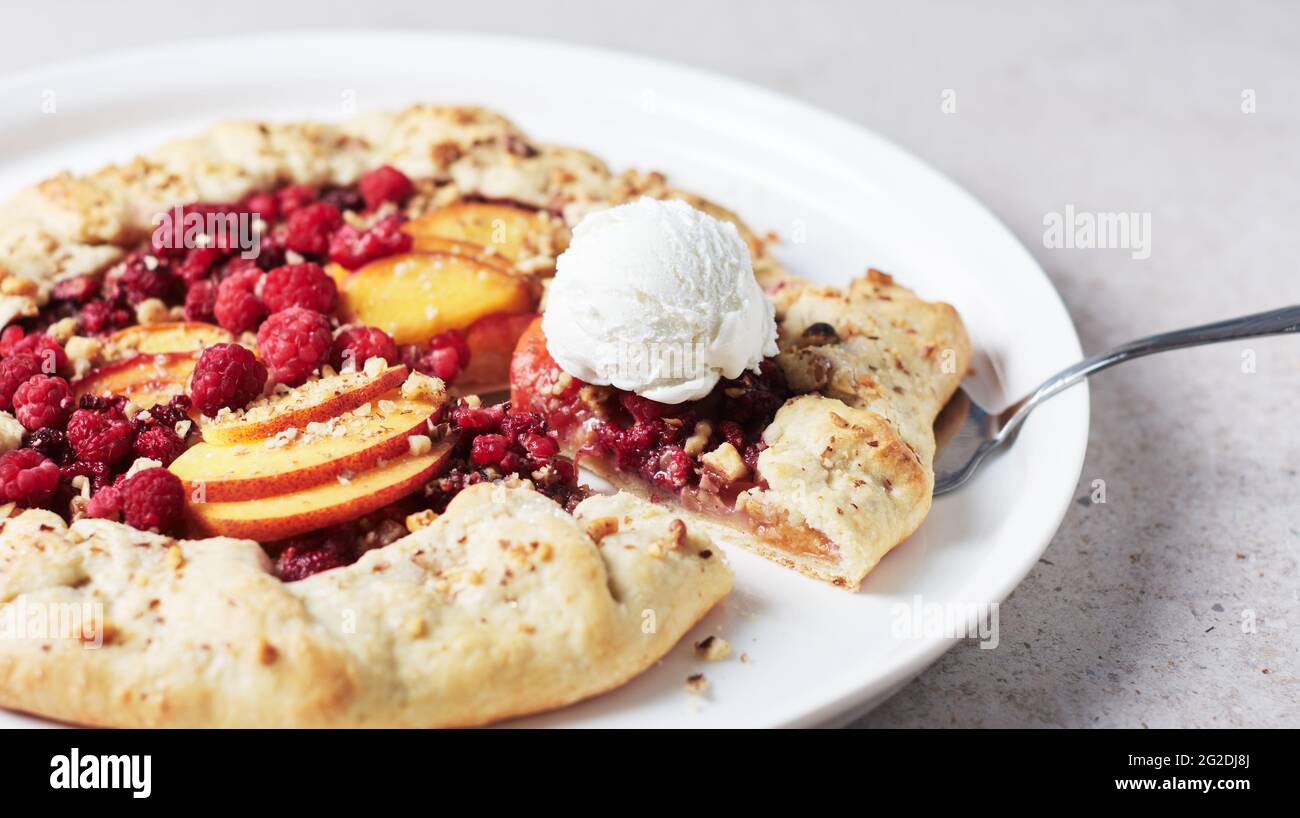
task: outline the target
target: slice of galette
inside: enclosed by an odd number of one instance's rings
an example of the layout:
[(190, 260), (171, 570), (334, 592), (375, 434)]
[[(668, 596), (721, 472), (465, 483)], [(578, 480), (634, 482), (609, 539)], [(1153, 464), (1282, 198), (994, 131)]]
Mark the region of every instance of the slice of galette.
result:
[(854, 589), (888, 551), (916, 530), (930, 509), (933, 488), (934, 422), (969, 367), (970, 345), (963, 325), (952, 306), (923, 300), (875, 270), (842, 290), (787, 283), (778, 299), (779, 355), (763, 361), (759, 372), (723, 381), (705, 398), (671, 406), (613, 388), (583, 383), (562, 370), (549, 355), (539, 321), (521, 337), (511, 367), (513, 406), (543, 413), (560, 434), (564, 451), (619, 487), (682, 507), (694, 521), (709, 523), (721, 537), (816, 578)]

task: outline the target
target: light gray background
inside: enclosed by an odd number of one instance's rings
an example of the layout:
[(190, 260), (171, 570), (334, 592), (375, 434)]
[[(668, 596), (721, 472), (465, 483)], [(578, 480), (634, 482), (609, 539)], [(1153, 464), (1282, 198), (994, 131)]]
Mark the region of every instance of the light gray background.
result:
[[(350, 27), (471, 29), (573, 41), (644, 53), (722, 72), (805, 99), (875, 130), (951, 175), (989, 205), (1029, 247), (1060, 289), (1089, 352), (1147, 333), (1300, 301), (1300, 6), (1283, 3), (925, 3), (587, 2), (291, 2), (152, 3), (118, 2), (49, 2), (4, 10), (0, 73), (109, 49), (250, 30)], [(1093, 381), (1093, 431), (1076, 502), (1040, 564), (1000, 610), (1001, 646), (989, 652), (961, 644), (884, 705), (856, 723), (861, 726), (1299, 726), (1297, 545), (1300, 541), (1300, 337), (1193, 350), (1124, 366)], [(1136, 262), (1126, 250), (1052, 250), (1043, 248), (1043, 216), (1073, 204), (1078, 210), (1151, 214), (1152, 256)], [(1086, 502), (1094, 480), (1105, 481), (1105, 505)], [(955, 92), (956, 114), (940, 111), (944, 89)], [(1254, 91), (1256, 113), (1242, 112), (1246, 90)]]

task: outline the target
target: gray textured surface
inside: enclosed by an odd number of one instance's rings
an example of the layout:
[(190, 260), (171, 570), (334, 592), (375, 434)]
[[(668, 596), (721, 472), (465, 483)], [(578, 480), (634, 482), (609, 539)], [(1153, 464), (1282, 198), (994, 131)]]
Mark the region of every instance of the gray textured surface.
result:
[[(745, 2), (624, 4), (475, 2), (471, 4), (294, 2), (277, 4), (231, 1), (179, 13), (173, 4), (72, 2), (7, 9), (0, 72), (116, 47), (254, 29), (366, 26), (470, 29), (572, 40), (650, 54), (730, 74), (800, 97), (877, 130), (948, 173), (988, 204), (1034, 252), (1066, 299), (1089, 351), (1155, 331), (1300, 301), (1300, 50), (1300, 10), (1295, 5), (1183, 3), (886, 4), (804, 3), (791, 10)], [(1092, 435), (1078, 497), (1104, 479), (1106, 504), (1074, 504), (1043, 560), (1001, 610), (1001, 647), (989, 652), (961, 645), (858, 724), (862, 726), (1300, 726), (1298, 546), (1300, 539), (1299, 339), (1274, 339), (1187, 352), (1127, 365), (1094, 382)], [(1126, 250), (1044, 250), (1042, 218), (1069, 205), (1088, 211), (1151, 213), (1151, 258), (1136, 262)], [(956, 114), (939, 109), (944, 89), (955, 91)], [(1256, 113), (1242, 113), (1242, 93), (1255, 92)], [(1254, 350), (1255, 372), (1242, 372), (1246, 349)]]

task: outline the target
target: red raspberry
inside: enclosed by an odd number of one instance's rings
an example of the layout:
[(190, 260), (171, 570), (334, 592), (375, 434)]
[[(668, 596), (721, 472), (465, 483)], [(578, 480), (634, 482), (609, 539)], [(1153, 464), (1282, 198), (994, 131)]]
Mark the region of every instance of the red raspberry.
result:
[(254, 329), (267, 314), (266, 307), (254, 291), (261, 278), (261, 271), (255, 267), (238, 269), (219, 283), (213, 314), (221, 326), (233, 333), (240, 333)]
[(87, 302), (98, 293), (100, 285), (98, 278), (93, 275), (80, 275), (59, 281), (53, 287), (51, 295), (54, 299), (74, 302), (80, 304)]
[(93, 300), (83, 306), (77, 316), (80, 331), (88, 335), (100, 335), (110, 333), (128, 325), (133, 317), (128, 310), (103, 300)]
[(88, 517), (114, 520), (118, 519), (121, 513), (122, 500), (120, 492), (113, 486), (105, 486), (93, 494), (86, 506), (85, 512)]
[(165, 468), (156, 467), (143, 470), (120, 482), (116, 487), (121, 499), (122, 510), (127, 524), (140, 530), (155, 529), (164, 532), (171, 531), (181, 519), (185, 498), (183, 483)]
[(317, 536), (310, 536), (291, 541), (279, 554), (276, 561), (276, 572), (283, 582), (294, 582), (323, 571), (349, 564), (353, 559), (353, 549), (347, 539), (340, 535), (326, 537), (323, 541)]
[(471, 357), (471, 350), (461, 333), (455, 330), (449, 330), (432, 337), (428, 343), (429, 350), (448, 348), (455, 350), (459, 366), (463, 369), (469, 364)]
[(450, 330), (433, 337), (428, 343), (428, 351), (417, 355), (408, 361), (408, 365), (421, 372), (439, 377), (449, 384), (469, 362), (471, 351), (463, 336), (455, 330)]
[(289, 249), (302, 254), (323, 255), (328, 251), (330, 235), (342, 222), (341, 214), (336, 207), (323, 203), (313, 203), (295, 210), (289, 215), (286, 222), (285, 245)]
[(26, 353), (30, 354), (37, 358), (41, 365), (41, 371), (48, 375), (60, 370), (66, 370), (69, 362), (66, 353), (61, 344), (48, 335), (41, 333), (35, 333), (18, 340), (11, 345), (9, 355), (16, 355)]
[(344, 222), (332, 235), (329, 242), (329, 256), (331, 260), (349, 269), (356, 269), (376, 259), (409, 251), (413, 247), (414, 238), (400, 229), (405, 219), (397, 214), (382, 219), (364, 232)]
[(53, 495), (59, 484), (60, 474), (59, 468), (50, 460), (32, 449), (17, 449), (0, 456), (0, 503), (14, 502), (27, 507), (37, 507), (47, 502)]
[(509, 441), (501, 434), (484, 434), (473, 439), (470, 454), (471, 460), (477, 465), (490, 465), (500, 463), (508, 451)]
[(7, 327), (0, 333), (0, 358), (9, 356), (12, 352), (13, 345), (25, 338), (25, 330), (20, 326), (15, 324)]
[(215, 316), (214, 311), (218, 295), (219, 284), (209, 279), (196, 282), (190, 286), (187, 292), (184, 305), (186, 319), (190, 321), (203, 322), (215, 322)]
[(358, 182), (358, 186), (368, 208), (373, 209), (388, 201), (401, 205), (414, 191), (414, 184), (405, 174), (393, 167), (384, 165), (363, 175)]
[(67, 439), (80, 460), (111, 464), (117, 462), (130, 453), (132, 446), (132, 426), (126, 419), (114, 413), (79, 408), (72, 414), (67, 427)]
[(293, 307), (299, 307), (327, 314), (332, 313), (337, 299), (337, 284), (319, 265), (311, 263), (285, 265), (271, 270), (267, 275), (262, 291), (262, 299), (272, 314)]
[(249, 350), (237, 344), (215, 344), (202, 352), (191, 377), (190, 392), (193, 403), (205, 416), (214, 417), (222, 408), (241, 409), (262, 394), (268, 377), (267, 367)]
[(28, 429), (33, 431), (48, 427), (62, 427), (75, 406), (69, 385), (63, 378), (55, 376), (37, 375), (20, 385), (11, 399), (15, 417)]
[(350, 364), (356, 369), (362, 369), (366, 361), (373, 357), (380, 357), (392, 365), (399, 361), (397, 346), (391, 337), (381, 330), (373, 327), (354, 327), (343, 331), (334, 339), (330, 360), (333, 367), (340, 371)]
[(451, 417), (452, 421), (460, 428), (472, 432), (484, 432), (495, 431), (501, 428), (507, 409), (504, 404), (489, 406), (473, 407), (465, 403), (460, 403), (452, 410)]
[(259, 193), (248, 196), (243, 205), (248, 212), (257, 214), (263, 220), (269, 224), (275, 221), (279, 213), (279, 201), (274, 194)]
[(530, 433), (522, 436), (520, 440), (521, 444), (531, 457), (538, 461), (544, 461), (559, 453), (559, 447), (555, 440), (540, 434)]
[(287, 217), (297, 210), (310, 204), (316, 200), (316, 190), (308, 185), (290, 185), (281, 189), (275, 194), (278, 207), (278, 215)]
[(184, 444), (180, 437), (172, 429), (160, 426), (145, 429), (137, 434), (134, 443), (134, 451), (137, 456), (156, 460), (167, 466), (184, 451)]
[(213, 247), (200, 247), (190, 250), (177, 269), (177, 274), (187, 284), (192, 285), (210, 276), (214, 265), (228, 255), (227, 251)]
[(78, 476), (83, 476), (89, 479), (92, 491), (97, 492), (112, 484), (112, 470), (108, 464), (99, 462), (81, 460), (65, 464), (61, 468), (62, 479), (69, 488), (73, 479)]
[(329, 360), (333, 340), (329, 319), (320, 313), (298, 307), (294, 307), (269, 316), (260, 328), (257, 337), (258, 348), (270, 371), (272, 380), (290, 386), (300, 385)]
[(31, 354), (23, 353), (9, 356), (0, 361), (0, 410), (7, 410), (11, 408), (13, 396), (21, 385), (33, 377), (42, 374), (41, 361)]
[(129, 256), (116, 283), (118, 289), (125, 292), (127, 300), (130, 304), (137, 304), (149, 298), (157, 298), (167, 301), (173, 300), (178, 291), (177, 279), (166, 265), (156, 259), (147, 263), (145, 255), (138, 255)]

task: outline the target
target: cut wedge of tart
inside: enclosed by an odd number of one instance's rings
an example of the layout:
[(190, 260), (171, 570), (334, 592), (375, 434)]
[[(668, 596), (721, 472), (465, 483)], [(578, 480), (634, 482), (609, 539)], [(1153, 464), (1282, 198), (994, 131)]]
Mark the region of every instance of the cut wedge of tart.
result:
[(559, 433), (564, 451), (621, 488), (677, 505), (698, 519), (723, 525), (737, 534), (729, 540), (814, 577), (854, 589), (887, 552), (917, 529), (929, 510), (933, 488), (934, 420), (969, 368), (969, 341), (955, 310), (946, 304), (926, 302), (875, 271), (842, 290), (806, 287), (784, 294), (778, 316), (780, 355), (764, 361), (759, 372), (720, 382), (706, 398), (681, 404), (665, 405), (614, 388), (583, 383), (563, 371), (549, 355), (539, 320), (522, 335), (511, 364), (512, 401), (516, 407), (542, 413)]

